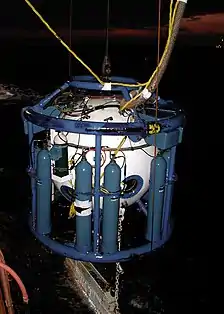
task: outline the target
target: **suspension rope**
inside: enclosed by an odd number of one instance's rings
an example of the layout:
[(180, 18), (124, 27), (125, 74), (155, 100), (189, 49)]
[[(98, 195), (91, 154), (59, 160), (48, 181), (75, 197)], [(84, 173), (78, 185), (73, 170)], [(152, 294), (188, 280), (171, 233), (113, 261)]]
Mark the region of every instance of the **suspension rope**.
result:
[(107, 0), (107, 7), (106, 20), (105, 37), (105, 50), (104, 59), (102, 65), (102, 79), (103, 79), (109, 83), (110, 83), (111, 67), (111, 65), (109, 59), (109, 34), (110, 16), (110, 0)]
[[(156, 75), (159, 71), (159, 69), (165, 58), (170, 44), (171, 38), (174, 22), (174, 20), (178, 6), (178, 0), (177, 0), (173, 10), (173, 4), (174, 0), (170, 0), (169, 22), (168, 38), (166, 43), (164, 51), (159, 63), (156, 68), (152, 75), (146, 84), (145, 87), (147, 89)], [(138, 98), (142, 96), (143, 92), (143, 90), (139, 93), (138, 93), (121, 107), (121, 110), (123, 110), (129, 107), (130, 107), (131, 103), (138, 99)]]
[[(72, 26), (73, 10), (73, 0), (70, 0), (69, 11), (69, 46), (71, 50), (72, 48), (72, 31), (73, 27)], [(71, 78), (72, 74), (72, 56), (70, 52), (68, 52), (68, 70), (69, 78)]]
[[(31, 3), (29, 0), (24, 0), (26, 3), (46, 27), (65, 48), (84, 66), (101, 85), (102, 85), (106, 84), (100, 78), (97, 74), (95, 74), (93, 70), (68, 46), (52, 28), (35, 8)], [(157, 67), (150, 79), (145, 83), (131, 84), (122, 83), (118, 82), (111, 82), (110, 84), (113, 86), (134, 87), (148, 87), (158, 70), (158, 67)], [(170, 14), (171, 17), (172, 15), (172, 23), (169, 23), (169, 27), (171, 27), (167, 41), (167, 42), (162, 58), (161, 58), (159, 66), (160, 66), (163, 60), (166, 55), (170, 42), (173, 25), (174, 18), (177, 7), (178, 2), (184, 0), (177, 0), (174, 10)], [(126, 108), (131, 102), (135, 100), (140, 96), (141, 96), (141, 93), (139, 93), (128, 102), (123, 106), (122, 110)]]
[(107, 0), (107, 13), (106, 28), (106, 42), (105, 51), (105, 55), (108, 59), (109, 55), (109, 33), (110, 17), (110, 0)]

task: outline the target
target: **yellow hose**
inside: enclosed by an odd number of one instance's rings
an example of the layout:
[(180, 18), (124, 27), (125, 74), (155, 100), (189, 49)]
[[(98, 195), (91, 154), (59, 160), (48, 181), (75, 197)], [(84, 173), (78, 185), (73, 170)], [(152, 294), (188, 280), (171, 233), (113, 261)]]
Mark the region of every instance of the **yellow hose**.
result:
[[(104, 83), (100, 78), (83, 60), (65, 43), (60, 37), (51, 27), (47, 22), (35, 8), (29, 0), (24, 0), (26, 3), (46, 27), (59, 41), (67, 50), (70, 53), (87, 69), (90, 73), (101, 85), (105, 85), (105, 81)], [(111, 82), (110, 84), (113, 86), (134, 87), (147, 87), (150, 83), (155, 74), (157, 73), (158, 67), (157, 67), (152, 76), (146, 83), (129, 84), (118, 82)], [(169, 17), (173, 19), (172, 8), (173, 0), (171, 0), (170, 10)], [(172, 24), (169, 20), (169, 34), (170, 36)], [(132, 101), (138, 98), (139, 96), (137, 97), (132, 99), (131, 101)], [(130, 103), (126, 103), (124, 109), (126, 108), (127, 104), (129, 104)], [(168, 35), (168, 38), (167, 45), (170, 38)]]

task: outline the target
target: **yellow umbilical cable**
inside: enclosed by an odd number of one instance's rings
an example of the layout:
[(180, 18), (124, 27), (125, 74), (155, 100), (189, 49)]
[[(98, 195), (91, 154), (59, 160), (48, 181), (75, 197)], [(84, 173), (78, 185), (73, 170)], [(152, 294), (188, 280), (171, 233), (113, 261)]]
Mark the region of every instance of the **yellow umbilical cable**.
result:
[(37, 10), (35, 8), (31, 3), (30, 1), (26, 0), (25, 1), (27, 4), (31, 9), (37, 16), (47, 28), (55, 37), (55, 38), (59, 40), (59, 41), (74, 57), (90, 72), (96, 79), (101, 85), (104, 85), (104, 83), (89, 67), (79, 58), (77, 54), (70, 49), (70, 48), (60, 37), (50, 26)]
[(172, 15), (172, 7), (173, 1), (171, 1), (170, 4), (170, 16), (171, 20), (169, 20), (169, 27), (168, 40), (167, 40), (165, 48), (163, 54), (159, 63), (156, 69), (153, 73), (146, 85), (146, 89), (149, 86), (152, 80), (157, 73), (157, 72), (162, 64), (165, 57), (170, 43), (171, 35), (173, 27), (174, 19), (177, 9), (178, 5), (178, 1), (176, 2), (173, 13)]
[(117, 148), (114, 152), (114, 156), (116, 157), (116, 156), (124, 144), (127, 138), (127, 136), (124, 136)]
[[(127, 136), (124, 136), (118, 146), (114, 152), (114, 157), (116, 157), (116, 156), (124, 144), (127, 138)], [(104, 172), (103, 172), (100, 177), (100, 179), (102, 179), (104, 175)]]
[[(100, 78), (74, 51), (68, 46), (52, 28), (35, 8), (31, 3), (29, 0), (24, 0), (26, 3), (30, 8), (36, 15), (47, 28), (64, 47), (85, 67), (92, 75), (102, 86), (105, 85), (105, 81), (104, 83)], [(158, 69), (156, 68), (151, 78), (146, 83), (128, 84), (127, 83), (111, 82), (110, 84), (114, 86), (133, 87), (141, 87), (148, 86)], [(133, 98), (130, 100), (132, 101), (136, 99), (141, 95), (139, 93), (137, 97), (137, 95)], [(125, 104), (125, 109), (128, 104), (130, 104), (131, 103), (129, 102)], [(171, 7), (170, 5), (171, 9), (172, 11), (172, 5)], [(173, 3), (173, 0), (170, 1)], [(170, 25), (169, 23), (169, 27), (170, 29)], [(171, 32), (170, 30), (169, 33)]]
[[(145, 88), (149, 88), (148, 87), (155, 76), (165, 57), (170, 43), (171, 36), (173, 25), (174, 19), (176, 12), (178, 4), (178, 0), (175, 4), (175, 8), (174, 6), (173, 14), (172, 12), (173, 0), (171, 0), (170, 4), (169, 21), (169, 27), (168, 38), (163, 54), (159, 63), (157, 67), (148, 81), (145, 86)], [(124, 106), (119, 110), (123, 110), (127, 108), (131, 103), (137, 99), (142, 95), (143, 91), (141, 91), (141, 92), (135, 95), (134, 97), (124, 104)]]
[[(100, 78), (76, 53), (63, 41), (60, 37), (51, 27), (47, 22), (35, 8), (31, 3), (29, 0), (24, 0), (31, 9), (37, 16), (41, 21), (47, 28), (64, 47), (86, 68), (101, 85), (102, 85), (106, 84)], [(111, 82), (111, 85), (115, 86), (134, 87), (139, 87), (147, 85), (145, 84), (147, 83), (130, 84), (115, 82)]]
[(169, 31), (168, 29), (170, 35), (170, 33), (172, 28), (173, 16), (172, 12), (173, 10), (173, 0), (170, 0), (169, 16)]

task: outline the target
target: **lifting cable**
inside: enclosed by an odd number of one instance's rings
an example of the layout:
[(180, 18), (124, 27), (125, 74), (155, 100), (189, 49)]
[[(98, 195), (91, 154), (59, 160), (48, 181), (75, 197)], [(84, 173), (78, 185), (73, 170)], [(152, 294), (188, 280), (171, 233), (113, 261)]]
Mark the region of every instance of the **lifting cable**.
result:
[(109, 32), (110, 16), (110, 0), (107, 0), (107, 13), (106, 28), (106, 40), (105, 53), (105, 57), (107, 57), (108, 59), (109, 55)]
[[(174, 0), (170, 0), (169, 20), (169, 22), (168, 37), (163, 54), (155, 70), (152, 75), (148, 81), (145, 86), (145, 89), (147, 89), (157, 74), (158, 76), (160, 66), (161, 66), (165, 58), (170, 44), (173, 27), (174, 23), (174, 19), (176, 14), (178, 5), (178, 1), (176, 1), (174, 8), (173, 10), (173, 4)], [(132, 102), (136, 100), (141, 96), (142, 96), (143, 91), (140, 91), (142, 92), (136, 94), (136, 96), (135, 96), (125, 103), (124, 106), (122, 106), (121, 110), (123, 110), (129, 107)]]
[[(170, 10), (169, 15), (169, 30), (168, 37), (164, 52), (159, 63), (159, 64), (156, 69), (153, 73), (149, 80), (145, 83), (131, 84), (115, 82), (113, 82), (109, 83), (113, 86), (134, 87), (143, 87), (147, 88), (148, 87), (158, 71), (160, 66), (162, 63), (167, 52), (170, 43), (172, 30), (173, 28), (173, 24), (175, 15), (178, 5), (179, 0), (176, 1), (175, 6), (173, 11), (172, 9), (172, 5), (174, 0), (171, 0)], [(26, 3), (30, 8), (37, 16), (47, 28), (63, 46), (67, 49), (69, 53), (75, 57), (92, 75), (100, 84), (104, 86), (107, 82), (103, 82), (97, 74), (76, 54), (60, 37), (51, 27), (31, 3), (29, 0), (24, 0)], [(142, 93), (139, 93), (123, 106), (122, 110), (126, 108), (132, 101), (138, 98), (141, 94)]]
[[(73, 0), (70, 0), (69, 11), (69, 46), (71, 50), (72, 48), (72, 26), (73, 10)], [(73, 77), (72, 76), (72, 58), (71, 58), (72, 56), (70, 52), (68, 54), (68, 70), (69, 78)]]
[(109, 77), (111, 73), (111, 66), (109, 58), (109, 35), (110, 17), (110, 0), (107, 0), (107, 8), (106, 21), (105, 38), (105, 53), (102, 68), (102, 75), (105, 80), (109, 80)]

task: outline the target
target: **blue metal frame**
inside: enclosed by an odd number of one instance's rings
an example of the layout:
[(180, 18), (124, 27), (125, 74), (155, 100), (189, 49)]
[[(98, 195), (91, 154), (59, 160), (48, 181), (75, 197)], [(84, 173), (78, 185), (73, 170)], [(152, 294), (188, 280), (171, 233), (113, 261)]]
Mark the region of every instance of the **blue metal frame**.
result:
[[(30, 228), (34, 236), (42, 243), (48, 248), (54, 252), (65, 257), (70, 258), (76, 260), (85, 261), (95, 263), (106, 263), (119, 262), (117, 261), (123, 262), (127, 261), (138, 255), (141, 255), (152, 252), (152, 244), (150, 243), (135, 248), (131, 248), (127, 250), (118, 251), (112, 254), (101, 254), (97, 252), (90, 252), (84, 253), (77, 251), (73, 243), (69, 244), (68, 243), (62, 244), (56, 241), (51, 239), (49, 236), (40, 234), (36, 232), (32, 226), (31, 219), (29, 221)], [(170, 229), (166, 241), (162, 240), (158, 241), (153, 247), (153, 251), (159, 248), (169, 239), (172, 230)]]
[[(31, 154), (29, 171), (31, 175), (32, 201), (32, 210), (30, 216), (30, 228), (34, 235), (38, 239), (47, 247), (58, 254), (74, 259), (84, 261), (105, 263), (110, 262), (125, 261), (131, 258), (135, 255), (139, 255), (147, 253), (163, 245), (169, 239), (171, 232), (171, 228), (167, 227), (160, 240), (155, 243), (149, 243), (136, 248), (132, 248), (111, 254), (102, 254), (97, 250), (99, 238), (100, 218), (100, 197), (102, 194), (100, 191), (100, 172), (101, 150), (101, 139), (102, 135), (121, 136), (130, 136), (135, 135), (142, 138), (149, 138), (147, 124), (156, 118), (139, 114), (137, 122), (127, 123), (77, 121), (59, 119), (56, 115), (50, 114), (57, 108), (51, 107), (50, 109), (45, 107), (52, 99), (70, 87), (76, 87), (82, 89), (102, 91), (102, 86), (93, 78), (89, 76), (76, 76), (73, 81), (64, 83), (62, 86), (33, 106), (27, 107), (23, 109), (22, 114), (24, 125), (25, 133), (28, 134), (29, 143), (31, 147)], [(35, 175), (36, 157), (36, 153), (33, 146), (33, 135), (43, 130), (53, 129), (59, 131), (95, 135), (95, 145), (96, 151), (95, 160), (96, 164), (95, 169), (94, 202), (94, 224), (93, 251), (84, 253), (77, 250), (74, 243), (68, 244), (63, 244), (51, 239), (48, 235), (44, 235), (37, 232), (35, 223), (36, 219), (36, 180)], [(161, 126), (161, 132), (170, 135), (173, 131), (183, 126), (185, 116), (181, 113), (165, 119), (157, 119)], [(172, 179), (174, 168), (174, 161), (175, 151), (171, 148), (170, 155), (167, 155), (167, 162), (171, 165), (167, 173), (167, 179), (169, 183)], [(164, 219), (169, 219), (171, 197), (172, 192), (171, 188), (167, 188), (166, 192), (165, 213), (163, 219), (164, 226)], [(129, 91), (135, 89), (119, 86), (111, 87), (111, 91), (120, 91), (126, 100), (130, 100)], [(117, 81), (125, 83), (134, 84), (138, 83), (133, 79), (124, 78), (118, 77), (112, 77), (112, 81)], [(178, 144), (175, 136), (175, 144), (171, 136), (171, 143), (175, 146)], [(165, 101), (162, 101), (163, 106)]]

